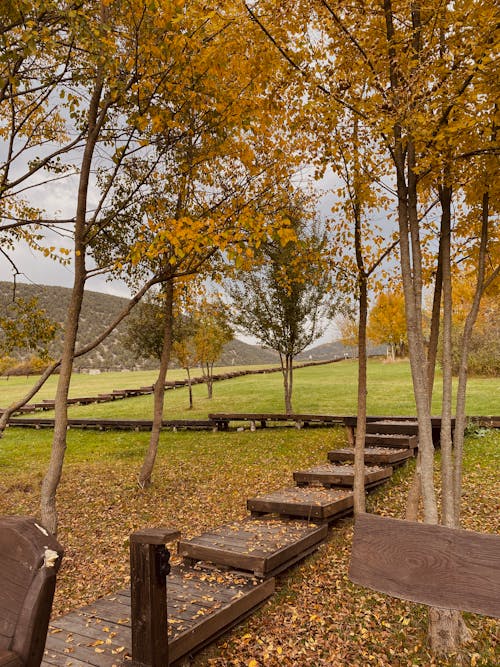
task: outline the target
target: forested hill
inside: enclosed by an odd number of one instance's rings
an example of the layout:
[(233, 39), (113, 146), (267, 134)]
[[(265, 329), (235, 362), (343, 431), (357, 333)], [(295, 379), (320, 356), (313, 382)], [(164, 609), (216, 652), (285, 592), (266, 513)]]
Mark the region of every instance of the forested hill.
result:
[[(77, 359), (75, 363), (75, 368), (110, 370), (116, 370), (140, 368), (155, 368), (158, 364), (153, 360), (136, 359), (122, 342), (122, 337), (126, 327), (125, 320), (106, 340), (93, 351)], [(84, 298), (78, 338), (80, 345), (93, 340), (106, 328), (126, 305), (127, 299), (102, 293), (86, 291)], [(37, 296), (40, 307), (46, 310), (48, 317), (61, 325), (60, 331), (50, 350), (51, 357), (58, 358), (61, 348), (62, 328), (71, 293), (70, 289), (61, 287), (18, 284), (16, 291), (17, 296), (27, 300)], [(276, 363), (278, 358), (275, 353), (238, 340), (234, 340), (227, 344), (220, 365), (233, 365)], [(12, 283), (0, 281), (0, 312), (4, 311), (6, 304), (12, 300)], [(21, 353), (15, 356), (22, 358), (30, 355)]]

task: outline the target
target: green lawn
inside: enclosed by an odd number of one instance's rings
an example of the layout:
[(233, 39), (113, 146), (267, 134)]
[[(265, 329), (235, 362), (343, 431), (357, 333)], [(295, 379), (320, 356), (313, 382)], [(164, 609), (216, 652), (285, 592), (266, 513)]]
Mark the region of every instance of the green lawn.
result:
[[(284, 412), (282, 378), (280, 373), (269, 374), (245, 376), (215, 383), (213, 400), (207, 400), (206, 386), (194, 385), (194, 409), (189, 412), (187, 388), (181, 388), (165, 393), (165, 419), (206, 418), (209, 412)], [(356, 414), (356, 401), (357, 363), (354, 359), (331, 364), (303, 368), (295, 370), (293, 402), (294, 411), (302, 413)], [(415, 414), (409, 364), (405, 361), (390, 363), (378, 360), (370, 360), (368, 366), (368, 414)], [(95, 376), (75, 375), (70, 395), (95, 395), (114, 389), (151, 384), (154, 380), (154, 372), (112, 373)], [(95, 405), (70, 407), (70, 416), (112, 418), (149, 419), (153, 410), (151, 395)], [(469, 378), (467, 413), (473, 415), (500, 415), (500, 378)], [(26, 379), (1, 380), (0, 406), (26, 389)], [(439, 415), (440, 378), (438, 374), (432, 412)], [(41, 397), (54, 397), (54, 378)], [(181, 370), (173, 370), (168, 377), (174, 379), (185, 377)], [(8, 398), (6, 391), (13, 392)]]

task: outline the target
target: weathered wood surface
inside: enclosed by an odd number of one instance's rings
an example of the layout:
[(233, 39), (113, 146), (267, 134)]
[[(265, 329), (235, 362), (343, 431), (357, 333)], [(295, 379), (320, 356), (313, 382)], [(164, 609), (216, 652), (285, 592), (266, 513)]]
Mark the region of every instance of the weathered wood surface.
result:
[(0, 655), (0, 664), (24, 667), (39, 667), (43, 653), (55, 587), (56, 577), (62, 557), (62, 548), (56, 540), (31, 517), (7, 516), (0, 518)]
[(231, 421), (235, 421), (260, 423), (262, 427), (266, 426), (268, 422), (288, 422), (307, 426), (312, 424), (321, 425), (340, 425), (344, 423), (344, 416), (292, 413), (288, 414), (284, 413), (210, 413), (209, 418), (216, 422), (228, 423)]
[[(172, 567), (167, 583), (169, 665), (174, 665), (187, 655), (198, 650), (227, 630), (261, 604), (274, 592), (274, 578), (262, 581), (228, 572), (188, 568), (181, 565)], [(52, 621), (50, 625), (42, 667), (120, 667), (123, 660), (125, 665), (131, 657), (131, 622), (130, 591), (124, 590)]]
[(418, 439), (416, 435), (381, 434), (366, 434), (365, 439), (365, 446), (393, 447), (399, 449), (407, 448), (408, 449), (416, 449), (418, 446)]
[(164, 544), (180, 538), (180, 531), (166, 527), (145, 529), (133, 533), (130, 537), (131, 610), (132, 640), (132, 656), (134, 664), (152, 667), (162, 667), (168, 663), (166, 578), (170, 570), (169, 560), (170, 554)]
[[(378, 465), (402, 463), (414, 456), (413, 449), (402, 449), (379, 447), (366, 447), (364, 451), (364, 460), (366, 464), (373, 464)], [(348, 448), (339, 448), (328, 452), (328, 460), (333, 463), (338, 462), (350, 462), (354, 461), (354, 449)]]
[(270, 513), (288, 516), (299, 517), (314, 521), (330, 521), (351, 512), (353, 507), (353, 493), (343, 489), (331, 489), (315, 487), (291, 487), (282, 489), (247, 500), (247, 509), (255, 515)]
[(429, 605), (455, 609), (493, 616), (500, 617), (500, 536), (382, 517), (370, 514), (362, 514), (356, 520), (349, 577), (354, 582), (399, 598)]
[(234, 568), (240, 570), (252, 572), (258, 577), (270, 577), (283, 570), (307, 555), (318, 546), (327, 537), (327, 526), (312, 524), (299, 520), (291, 520), (280, 518), (265, 517), (261, 518), (248, 518), (240, 522), (235, 522), (221, 526), (188, 540), (181, 540), (178, 544), (178, 553), (185, 558), (196, 561), (205, 561)]
[[(72, 428), (104, 430), (151, 430), (152, 426), (152, 420), (103, 419), (79, 418), (70, 418), (67, 425)], [(215, 427), (214, 422), (210, 420), (187, 420), (179, 419), (177, 420), (164, 420), (162, 423), (162, 428), (169, 429), (188, 429), (211, 430)], [(9, 425), (12, 426), (38, 428), (54, 428), (54, 418), (22, 417), (16, 417), (9, 420)]]
[[(294, 479), (297, 484), (321, 484), (327, 486), (347, 486), (352, 487), (354, 483), (354, 467), (351, 465), (344, 465), (322, 464), (323, 465), (314, 466), (306, 470), (296, 471), (293, 474)], [(380, 484), (390, 478), (392, 471), (392, 467), (365, 466), (365, 486), (369, 487)]]

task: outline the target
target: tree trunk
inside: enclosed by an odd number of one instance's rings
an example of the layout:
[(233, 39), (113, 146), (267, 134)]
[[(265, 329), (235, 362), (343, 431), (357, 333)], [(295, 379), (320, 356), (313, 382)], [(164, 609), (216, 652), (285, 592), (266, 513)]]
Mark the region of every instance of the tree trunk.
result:
[(158, 375), (154, 389), (154, 398), (153, 421), (149, 444), (138, 479), (138, 483), (141, 488), (145, 488), (151, 484), (152, 473), (157, 454), (160, 435), (163, 417), (165, 386), (166, 377), (171, 354), (172, 344), (172, 320), (174, 283), (173, 279), (169, 279), (166, 284), (165, 295), (165, 325), (162, 350)]
[(452, 194), (451, 187), (444, 185), (439, 187), (439, 195), (442, 211), (441, 222), (442, 268), (443, 316), (443, 353), (442, 363), (443, 383), (440, 439), (441, 453), (442, 523), (449, 527), (455, 527), (453, 500), (453, 463), (451, 417), (452, 395), (452, 298), (451, 275), (451, 206)]
[(190, 371), (189, 367), (188, 367), (184, 370), (186, 370), (188, 382), (189, 403), (189, 410), (193, 409), (193, 400), (192, 385)]
[(288, 354), (284, 354), (280, 352), (280, 359), (283, 381), (284, 394), (285, 414), (290, 414), (294, 411), (292, 409), (291, 392), (291, 382), (293, 370), (292, 366), (293, 358)]
[[(459, 611), (435, 607), (429, 608), (429, 629), (428, 633), (431, 651), (438, 656), (446, 656), (458, 652), (459, 647), (471, 639), (471, 635)], [(458, 659), (456, 664), (460, 664)]]
[[(479, 310), (481, 298), (485, 288), (485, 270), (488, 240), (489, 202), (489, 193), (485, 190), (482, 201), (482, 218), (480, 244), (478, 263), (476, 287), (471, 309), (466, 318), (461, 345), (456, 404), (456, 418), (454, 436), (455, 464), (454, 477), (454, 510), (457, 527), (460, 522), (460, 510), (462, 487), (462, 467), (464, 435), (466, 416), (466, 395), (469, 347), (473, 329)], [(490, 282), (498, 272), (498, 267), (490, 278)]]
[(213, 364), (209, 364), (207, 361), (206, 368), (206, 375), (207, 391), (207, 395), (208, 399), (212, 399), (213, 395)]
[[(48, 469), (43, 481), (41, 491), (41, 519), (45, 526), (52, 534), (57, 535), (58, 520), (56, 506), (56, 493), (61, 476), (66, 448), (67, 418), (67, 401), (72, 371), (77, 334), (86, 278), (85, 260), (86, 248), (85, 242), (88, 192), (93, 157), (100, 129), (98, 122), (99, 108), (103, 86), (103, 73), (101, 68), (96, 75), (96, 80), (89, 105), (87, 138), (81, 164), (75, 220), (74, 284), (65, 323), (62, 358), (55, 400), (55, 419), (53, 441)], [(100, 124), (102, 125), (105, 114), (101, 113)]]
[(55, 418), (53, 439), (49, 464), (41, 489), (41, 518), (43, 524), (49, 532), (57, 536), (58, 518), (56, 506), (56, 494), (62, 472), (66, 448), (67, 430), (67, 401), (71, 379), (73, 363), (73, 358), (85, 285), (85, 261), (84, 250), (75, 256), (75, 275), (71, 298), (65, 322), (62, 358), (55, 399)]
[(367, 315), (368, 306), (367, 285), (366, 278), (362, 273), (359, 280), (359, 317), (358, 340), (358, 380), (357, 413), (356, 432), (354, 458), (354, 514), (366, 512), (365, 491), (365, 467), (364, 458), (366, 427), (367, 399), (367, 366), (366, 343)]

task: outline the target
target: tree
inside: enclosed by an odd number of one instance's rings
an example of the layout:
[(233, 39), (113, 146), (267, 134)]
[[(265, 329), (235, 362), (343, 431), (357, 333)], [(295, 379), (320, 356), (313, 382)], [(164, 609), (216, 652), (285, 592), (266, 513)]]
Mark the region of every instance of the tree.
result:
[[(458, 523), (457, 506), (450, 501), (460, 492), (461, 448), (451, 449), (451, 384), (449, 342), (452, 305), (451, 276), (452, 200), (461, 186), (463, 169), (497, 151), (486, 128), (495, 108), (494, 82), (498, 77), (498, 63), (491, 58), (496, 31), (493, 7), (481, 0), (432, 6), (417, 2), (397, 4), (390, 1), (351, 4), (348, 8), (339, 0), (321, 0), (308, 3), (290, 2), (285, 15), (272, 4), (261, 0), (246, 8), (255, 21), (306, 87), (298, 99), (307, 101), (307, 114), (316, 128), (332, 128), (341, 110), (350, 109), (370, 128), (371, 148), (387, 155), (395, 183), (401, 269), (410, 361), (419, 428), (424, 521), (452, 526)], [(443, 299), (443, 387), (441, 444), (443, 510), (440, 517), (436, 500), (430, 408), (430, 374), (427, 361), (423, 302), (425, 253), (432, 247), (435, 260), (437, 304)], [(478, 257), (476, 297), (467, 328), (473, 324), (483, 290), (498, 271), (497, 264), (487, 276), (484, 263), (489, 243), (489, 200), (492, 184), (476, 177), (476, 194), (476, 203), (480, 205), (482, 224), (472, 244)], [(457, 652), (468, 635), (460, 614), (454, 611), (430, 609), (430, 643), (435, 653)], [(437, 193), (442, 217), (435, 228), (425, 218), (431, 192)], [(456, 437), (463, 438), (464, 400), (457, 401)], [(425, 243), (429, 232), (436, 234), (440, 237), (440, 250)], [(465, 389), (466, 373), (462, 374), (461, 397)], [(369, 93), (358, 95), (363, 85)]]
[(21, 298), (16, 298), (6, 309), (6, 313), (0, 316), (0, 355), (11, 353), (14, 349), (23, 349), (32, 351), (43, 357), (47, 357), (49, 343), (53, 340), (57, 330), (57, 324), (46, 317), (46, 311), (38, 306), (38, 300), (34, 298), (27, 301)]
[(196, 321), (192, 313), (183, 312), (178, 314), (176, 321), (175, 332), (175, 339), (173, 343), (173, 352), (179, 364), (186, 372), (188, 383), (189, 405), (189, 409), (193, 409), (193, 398), (191, 378), (191, 370), (198, 362), (198, 357), (195, 343), (196, 325)]
[(197, 306), (195, 315), (196, 327), (193, 339), (196, 360), (200, 365), (207, 387), (208, 398), (213, 399), (213, 366), (219, 360), (225, 344), (233, 340), (233, 331), (228, 321), (225, 306), (219, 301), (211, 302), (205, 299)]
[(163, 333), (165, 326), (165, 313), (163, 308), (161, 295), (157, 293), (151, 293), (141, 302), (127, 320), (127, 325), (126, 332), (123, 337), (123, 343), (129, 347), (134, 353), (137, 358), (151, 358), (160, 360), (163, 343)]
[(285, 412), (292, 413), (293, 373), (293, 359), (309, 345), (321, 336), (326, 319), (332, 316), (333, 308), (327, 302), (331, 286), (329, 275), (322, 257), (327, 246), (326, 236), (318, 231), (319, 224), (308, 219), (311, 214), (302, 203), (293, 208), (286, 209), (295, 237), (289, 240), (282, 240), (278, 237), (262, 243), (255, 252), (255, 258), (246, 269), (236, 271), (232, 282), (228, 284), (228, 292), (233, 304), (233, 318), (236, 325), (247, 333), (257, 338), (261, 344), (279, 352), (283, 377)]
[(406, 322), (404, 308), (404, 297), (401, 291), (386, 291), (379, 294), (374, 305), (370, 311), (368, 327), (368, 336), (375, 344), (385, 344), (390, 346), (392, 357), (399, 356), (404, 356), (406, 349)]

